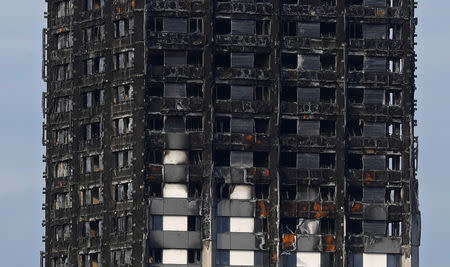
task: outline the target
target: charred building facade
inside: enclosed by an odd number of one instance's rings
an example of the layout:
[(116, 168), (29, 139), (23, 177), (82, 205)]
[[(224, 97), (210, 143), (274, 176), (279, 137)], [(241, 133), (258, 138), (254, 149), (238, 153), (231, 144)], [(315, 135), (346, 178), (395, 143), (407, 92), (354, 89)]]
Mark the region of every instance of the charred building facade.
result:
[(45, 162), (45, 251), (41, 253), (41, 265), (46, 267), (189, 266), (413, 267), (418, 266), (418, 249), (420, 242), (420, 217), (416, 174), (418, 141), (414, 135), (415, 87), (415, 24), (413, 0), (48, 0), (48, 27), (43, 31), (44, 47), (43, 76), (47, 83), (47, 91), (43, 94)]

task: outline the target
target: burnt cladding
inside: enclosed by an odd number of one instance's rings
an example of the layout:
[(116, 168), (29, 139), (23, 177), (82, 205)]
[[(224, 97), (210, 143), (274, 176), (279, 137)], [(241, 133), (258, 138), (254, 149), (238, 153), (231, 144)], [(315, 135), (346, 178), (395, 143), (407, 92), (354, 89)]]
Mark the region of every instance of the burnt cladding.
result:
[(203, 266), (416, 267), (419, 261), (420, 227), (416, 180), (418, 139), (414, 135), (415, 52), (414, 45), (416, 19), (413, 0), (219, 0), (215, 1), (197, 0), (48, 0), (47, 27), (43, 33), (43, 76), (48, 88), (43, 95), (45, 162), (45, 250), (41, 254), (41, 264), (46, 267), (153, 266)]

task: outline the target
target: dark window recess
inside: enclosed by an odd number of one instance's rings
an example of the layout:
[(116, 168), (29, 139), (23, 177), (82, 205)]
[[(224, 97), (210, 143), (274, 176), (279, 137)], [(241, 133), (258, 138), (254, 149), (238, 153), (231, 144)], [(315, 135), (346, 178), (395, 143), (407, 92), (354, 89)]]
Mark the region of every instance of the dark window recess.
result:
[(349, 153), (347, 156), (347, 167), (350, 169), (362, 169), (363, 167), (362, 155), (360, 154)]
[(189, 32), (192, 33), (201, 33), (203, 30), (203, 22), (201, 18), (191, 18), (193, 19), (189, 19)]
[(324, 70), (335, 70), (335, 56), (333, 55), (321, 55), (320, 57), (321, 69)]
[(336, 99), (335, 92), (335, 88), (320, 88), (320, 101), (323, 103), (335, 103), (335, 97)]
[(255, 133), (264, 134), (268, 133), (269, 127), (269, 119), (254, 119), (255, 131)]
[(84, 135), (83, 136), (84, 140), (87, 140), (96, 139), (100, 137), (101, 129), (99, 121), (94, 123), (86, 124), (82, 126)]
[(362, 201), (363, 195), (363, 191), (361, 186), (352, 186), (348, 188), (348, 197), (350, 201)]
[(402, 125), (401, 123), (393, 122), (389, 122), (387, 128), (388, 132), (388, 136), (402, 137)]
[(147, 155), (148, 157), (148, 163), (153, 164), (162, 164), (162, 151), (156, 150), (150, 150)]
[(348, 123), (348, 130), (349, 136), (361, 136), (363, 135), (364, 123), (362, 120), (350, 120)]
[(202, 185), (203, 184), (199, 183), (190, 182), (188, 186), (188, 197), (191, 198), (197, 198), (201, 197), (202, 189)]
[(90, 108), (102, 105), (104, 104), (104, 90), (95, 90), (93, 91), (87, 92), (83, 94), (84, 104), (84, 108)]
[(293, 152), (281, 152), (280, 155), (280, 165), (283, 167), (295, 168), (296, 167), (297, 157), (297, 153)]
[(196, 165), (200, 165), (202, 162), (202, 151), (189, 151), (189, 160), (190, 164)]
[(281, 101), (292, 102), (297, 102), (297, 87), (293, 86), (282, 86), (281, 93)]
[(401, 103), (402, 97), (402, 93), (401, 91), (387, 90), (386, 91), (385, 102), (386, 104), (391, 106), (396, 105), (400, 105)]
[(200, 66), (204, 65), (203, 64), (203, 53), (200, 51), (189, 51), (187, 54), (187, 65)]
[(223, 53), (219, 52), (215, 55), (215, 59), (216, 67), (229, 68), (231, 63), (230, 58), (230, 53)]
[(268, 167), (269, 163), (269, 153), (267, 152), (253, 152), (253, 167)]
[(254, 100), (267, 101), (269, 100), (269, 88), (266, 86), (257, 86), (255, 87)]
[(163, 229), (163, 218), (162, 216), (152, 215), (153, 216), (149, 216), (149, 230), (152, 231), (162, 231)]
[(230, 255), (229, 250), (216, 250), (215, 261), (216, 265), (219, 266), (229, 266), (230, 264)]
[(351, 5), (363, 5), (363, 0), (348, 0), (348, 4)]
[(202, 121), (202, 117), (200, 116), (187, 116), (186, 119), (186, 130), (188, 131), (192, 131), (196, 132), (197, 131), (201, 131), (203, 128)]
[(347, 225), (348, 233), (350, 234), (359, 235), (357, 234), (362, 234), (363, 231), (362, 226), (362, 220), (354, 220), (350, 219), (349, 221), (348, 219), (348, 227)]
[(231, 86), (227, 84), (216, 84), (216, 99), (219, 100), (229, 100), (231, 97)]
[(336, 4), (336, 0), (321, 0), (321, 5), (328, 6), (335, 6)]
[(332, 219), (322, 219), (321, 222), (321, 234), (335, 234), (335, 221)]
[(163, 97), (164, 89), (164, 84), (162, 83), (151, 83), (148, 90), (149, 96), (162, 97)]
[(281, 122), (281, 133), (284, 134), (296, 134), (297, 132), (297, 120), (295, 119), (282, 119)]
[(397, 188), (389, 187), (390, 188), (386, 188), (386, 192), (385, 201), (388, 203), (394, 204), (395, 203), (400, 203), (401, 201), (401, 188)]
[(148, 129), (152, 131), (161, 131), (163, 128), (163, 117), (161, 116), (153, 116), (148, 119)]
[(198, 216), (188, 216), (188, 231), (199, 231), (200, 229), (200, 217)]
[(288, 69), (297, 69), (298, 65), (298, 57), (297, 53), (282, 53), (281, 55), (282, 67)]
[(215, 126), (215, 132), (220, 133), (229, 133), (230, 131), (230, 118), (228, 117), (216, 117)]
[(348, 56), (348, 67), (349, 71), (362, 71), (364, 66), (364, 56), (359, 56), (352, 55)]
[(221, 35), (226, 34), (230, 34), (231, 32), (231, 20), (229, 19), (216, 19), (215, 24), (215, 33)]
[[(268, 222), (267, 218), (258, 217), (254, 219), (254, 231), (255, 233), (264, 232), (268, 232)], [(263, 266), (268, 266), (266, 265), (265, 265)]]
[(220, 233), (224, 233), (229, 232), (230, 228), (229, 217), (217, 217), (216, 220), (217, 232)]
[(270, 33), (270, 20), (257, 20), (256, 23), (255, 31), (256, 35), (269, 35)]
[(153, 183), (147, 186), (147, 195), (150, 197), (155, 197), (159, 198), (162, 197), (162, 191), (161, 184), (159, 183)]
[(215, 150), (214, 161), (216, 166), (230, 166), (230, 151), (217, 150), (216, 152)]
[(187, 97), (203, 97), (203, 89), (202, 91), (203, 84), (199, 83), (187, 83), (186, 86), (186, 93)]
[(255, 184), (255, 197), (258, 199), (268, 199), (269, 195), (269, 184)]
[(162, 263), (162, 249), (150, 249), (149, 254), (148, 262), (151, 263)]
[(296, 231), (297, 223), (297, 219), (295, 218), (281, 218), (280, 221), (280, 228), (282, 232), (283, 233), (294, 234)]
[[(229, 185), (227, 184), (219, 184), (216, 186), (216, 190), (217, 198), (220, 199), (228, 199), (229, 197), (230, 190), (229, 189)], [(222, 217), (217, 217), (220, 218), (224, 218)]]
[(361, 88), (349, 88), (348, 93), (348, 97), (350, 104), (359, 104), (363, 103), (364, 95), (364, 90)]
[(319, 160), (320, 168), (324, 168), (333, 169), (335, 166), (335, 154), (333, 153), (321, 153), (320, 156)]
[(269, 54), (263, 53), (255, 53), (254, 58), (254, 67), (257, 68), (268, 68), (269, 66)]
[(363, 37), (363, 29), (362, 24), (358, 23), (349, 23), (348, 28), (348, 37), (351, 39), (362, 39)]
[(297, 22), (295, 21), (283, 21), (283, 35), (286, 36), (296, 36), (297, 34)]
[(388, 165), (388, 169), (391, 170), (400, 170), (402, 169), (401, 162), (402, 164), (402, 159), (400, 155), (390, 155), (386, 157), (387, 159)]
[(321, 120), (320, 123), (320, 135), (325, 136), (335, 136), (335, 121), (323, 120)]
[(163, 18), (159, 18), (155, 17), (156, 18), (150, 18), (149, 23), (149, 25), (150, 31), (159, 32), (163, 31)]
[[(401, 236), (402, 221), (392, 221), (387, 223), (387, 235), (390, 236)], [(400, 266), (399, 264), (398, 266)]]
[(186, 125), (183, 117), (179, 116), (167, 116), (165, 119), (164, 128), (166, 132), (184, 132), (186, 128)]
[(280, 191), (280, 196), (282, 200), (295, 200), (296, 198), (296, 186), (294, 185), (283, 185)]
[(335, 187), (333, 186), (321, 186), (320, 189), (321, 200), (324, 201), (334, 201), (335, 195)]
[(152, 51), (149, 53), (149, 57), (150, 65), (153, 66), (163, 66), (164, 64), (164, 56), (163, 51)]
[(201, 250), (195, 249), (188, 249), (188, 263), (191, 264), (199, 264), (201, 261)]
[[(321, 37), (325, 37), (330, 38), (335, 36), (336, 34), (336, 23), (334, 22), (330, 22), (332, 23), (320, 23), (320, 35)], [(321, 0), (323, 1), (325, 0)]]
[(285, 4), (297, 4), (297, 1), (299, 0), (282, 0), (282, 3)]

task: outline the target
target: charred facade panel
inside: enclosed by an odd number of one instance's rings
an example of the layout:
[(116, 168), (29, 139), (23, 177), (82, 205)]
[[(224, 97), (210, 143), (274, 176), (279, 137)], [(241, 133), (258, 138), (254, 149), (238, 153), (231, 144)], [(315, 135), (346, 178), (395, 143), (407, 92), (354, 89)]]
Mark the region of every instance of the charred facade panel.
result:
[(46, 266), (322, 266), (326, 267), (417, 266), (420, 241), (420, 215), (417, 196), (417, 139), (414, 135), (414, 77), (415, 65), (414, 42), (415, 33), (414, 3), (409, 0), (328, 0), (314, 1), (292, 0), (209, 1), (115, 0), (48, 0), (48, 25), (44, 32), (43, 76), (47, 83), (47, 92), (43, 94), (43, 109), (45, 117), (43, 142), (47, 149), (45, 178), (46, 250), (42, 255)]

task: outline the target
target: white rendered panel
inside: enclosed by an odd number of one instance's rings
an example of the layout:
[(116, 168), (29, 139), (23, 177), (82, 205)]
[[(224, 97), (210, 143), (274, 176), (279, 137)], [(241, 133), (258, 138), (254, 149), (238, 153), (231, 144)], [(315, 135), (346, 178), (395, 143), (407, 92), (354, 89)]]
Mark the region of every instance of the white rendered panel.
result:
[(364, 253), (363, 256), (363, 266), (366, 267), (387, 267), (387, 254), (372, 254)]
[(230, 250), (230, 265), (247, 266), (253, 266), (254, 264), (254, 253), (253, 251), (235, 250)]
[(165, 264), (187, 264), (187, 250), (185, 249), (163, 249), (162, 257), (163, 255), (162, 263)]
[(297, 252), (297, 267), (321, 267), (321, 253), (319, 252)]
[(187, 216), (163, 216), (163, 231), (187, 231), (187, 224), (188, 224), (187, 220)]
[(165, 183), (163, 189), (163, 197), (166, 198), (187, 198), (188, 194), (187, 190), (187, 186), (184, 184), (169, 184)]
[(254, 231), (254, 218), (248, 218), (234, 217), (230, 217), (230, 232), (238, 232), (253, 233)]

